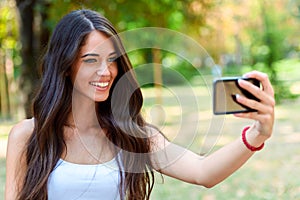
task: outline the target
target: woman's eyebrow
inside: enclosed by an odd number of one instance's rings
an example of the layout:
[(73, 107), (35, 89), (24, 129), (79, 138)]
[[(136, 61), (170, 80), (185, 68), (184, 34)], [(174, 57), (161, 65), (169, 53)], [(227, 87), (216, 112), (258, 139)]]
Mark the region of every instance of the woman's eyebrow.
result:
[[(83, 58), (89, 56), (95, 56), (99, 57), (101, 55), (94, 53), (88, 53), (80, 57)], [(116, 52), (112, 52), (108, 55), (110, 56), (118, 53)]]
[(110, 56), (118, 53), (116, 52), (112, 52), (108, 55)]
[(92, 53), (88, 53), (80, 57), (83, 58), (89, 56), (95, 56), (99, 57), (99, 54)]

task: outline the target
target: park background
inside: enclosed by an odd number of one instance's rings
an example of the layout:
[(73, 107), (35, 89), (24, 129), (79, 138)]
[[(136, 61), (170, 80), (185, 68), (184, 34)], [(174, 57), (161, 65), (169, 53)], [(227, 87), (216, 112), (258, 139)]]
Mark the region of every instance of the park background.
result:
[[(231, 116), (223, 116), (219, 119), (222, 128), (214, 135), (210, 125), (213, 118), (211, 106), (211, 83), (214, 77), (214, 69), (220, 69), (223, 76), (238, 76), (250, 70), (259, 70), (268, 74), (274, 86), (276, 95), (276, 118), (273, 137), (268, 141), (264, 150), (255, 154), (248, 163), (228, 179), (211, 189), (207, 189), (157, 175), (155, 188), (151, 199), (202, 199), (206, 200), (223, 199), (300, 199), (300, 178), (299, 174), (300, 154), (300, 130), (299, 119), (300, 101), (298, 97), (300, 93), (300, 0), (294, 0), (201, 0), (139, 0), (135, 1), (117, 0), (113, 1), (103, 0), (99, 1), (93, 0), (82, 1), (64, 0), (0, 0), (0, 195), (3, 199), (5, 179), (5, 154), (8, 134), (13, 124), (22, 119), (31, 117), (30, 102), (39, 84), (38, 61), (47, 44), (51, 32), (60, 18), (71, 10), (85, 8), (97, 10), (110, 20), (120, 32), (146, 27), (158, 27), (170, 29), (186, 35), (196, 41), (214, 61), (214, 65), (196, 60), (192, 63), (173, 53), (153, 48), (141, 49), (128, 53), (140, 82), (155, 83), (161, 84), (147, 84), (142, 87), (145, 98), (144, 108), (145, 116), (156, 111), (162, 112), (162, 119), (147, 116), (161, 128), (167, 136), (176, 142), (198, 153), (208, 154), (240, 136), (241, 129), (252, 121), (237, 119)], [(195, 131), (186, 129), (185, 134), (177, 133), (182, 118), (187, 118), (192, 126), (197, 125), (202, 126), (195, 136)], [(138, 67), (146, 63), (161, 63), (161, 65), (154, 65), (139, 71)], [(194, 98), (199, 99), (197, 110), (190, 101)], [(177, 71), (183, 78), (179, 78), (169, 71)], [(196, 117), (200, 122), (192, 121)], [(209, 134), (202, 134), (201, 131)]]

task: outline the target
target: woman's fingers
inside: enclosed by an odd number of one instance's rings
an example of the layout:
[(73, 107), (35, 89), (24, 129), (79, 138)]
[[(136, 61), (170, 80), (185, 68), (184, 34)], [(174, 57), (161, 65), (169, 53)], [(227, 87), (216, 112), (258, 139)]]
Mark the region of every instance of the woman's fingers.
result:
[(263, 90), (268, 94), (272, 96), (274, 96), (274, 91), (267, 74), (266, 74), (262, 72), (257, 71), (254, 71), (244, 74), (244, 77), (250, 78), (254, 78), (260, 81), (263, 87)]
[(248, 107), (256, 110), (260, 113), (271, 113), (272, 111), (272, 106), (270, 106), (270, 103), (263, 103), (255, 100), (249, 99), (245, 97), (239, 95), (236, 99), (238, 103), (240, 103)]
[(268, 78), (267, 74), (261, 72), (255, 71), (245, 74), (244, 76), (251, 78), (255, 78), (261, 82), (263, 88), (261, 89), (248, 81), (243, 80), (239, 80), (238, 84), (244, 89), (248, 91), (252, 94), (257, 98), (260, 100), (258, 101), (246, 98), (240, 95), (237, 99), (238, 102), (242, 104), (258, 111), (258, 114), (269, 114), (273, 115), (274, 113), (274, 108), (275, 104), (274, 93), (273, 88)]
[[(258, 87), (254, 85), (248, 81), (247, 81), (240, 79), (239, 82), (240, 87), (248, 91), (256, 97), (262, 102), (263, 102), (272, 106), (275, 105), (275, 102), (273, 97), (272, 94), (267, 93), (264, 89), (262, 90)], [(271, 91), (270, 88), (269, 90)]]
[(239, 86), (248, 91), (260, 100), (258, 101), (241, 96), (237, 96), (237, 101), (242, 104), (251, 108), (257, 110), (257, 112), (240, 113), (234, 115), (241, 118), (245, 118), (252, 119), (256, 121), (253, 128), (261, 134), (267, 136), (271, 136), (274, 122), (274, 110), (275, 104), (274, 95), (274, 91), (272, 86), (267, 75), (267, 74), (261, 72), (255, 71), (251, 71), (243, 76), (249, 78), (254, 78), (260, 81), (262, 85), (262, 89), (259, 88), (247, 81), (243, 80), (239, 80)]
[(274, 95), (274, 91), (267, 74), (257, 71), (254, 71), (244, 74), (244, 77), (250, 78), (254, 78), (260, 81), (262, 86), (262, 89), (259, 88), (252, 84), (247, 81), (240, 80), (239, 83), (240, 86), (245, 89), (251, 93), (259, 99), (260, 99), (261, 103), (263, 103), (274, 107), (275, 105)]

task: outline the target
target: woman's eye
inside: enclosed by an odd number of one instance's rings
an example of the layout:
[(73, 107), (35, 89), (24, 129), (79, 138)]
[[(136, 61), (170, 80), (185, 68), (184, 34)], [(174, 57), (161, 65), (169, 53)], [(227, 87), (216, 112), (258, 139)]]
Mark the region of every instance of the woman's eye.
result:
[(108, 62), (115, 62), (117, 59), (117, 57), (110, 57), (112, 58), (108, 58)]
[(83, 62), (88, 63), (96, 63), (98, 61), (95, 59), (86, 59), (84, 60), (83, 61)]

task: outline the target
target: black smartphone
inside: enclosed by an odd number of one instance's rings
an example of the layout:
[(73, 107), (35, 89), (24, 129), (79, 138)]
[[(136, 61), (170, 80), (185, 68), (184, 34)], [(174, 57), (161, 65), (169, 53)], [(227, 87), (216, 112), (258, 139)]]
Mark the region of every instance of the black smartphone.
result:
[(241, 113), (246, 112), (256, 112), (256, 110), (250, 108), (237, 102), (236, 99), (236, 94), (238, 94), (254, 100), (259, 101), (256, 97), (247, 91), (241, 88), (238, 84), (238, 80), (241, 79), (248, 81), (255, 85), (255, 86), (260, 87), (260, 83), (261, 82), (256, 79), (252, 78), (232, 77), (227, 77), (219, 79), (218, 79), (214, 81), (213, 86), (213, 110), (214, 114), (218, 115), (225, 114)]

